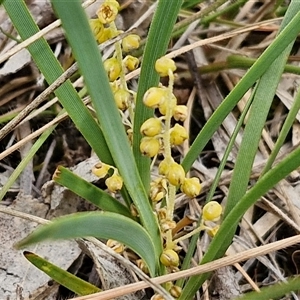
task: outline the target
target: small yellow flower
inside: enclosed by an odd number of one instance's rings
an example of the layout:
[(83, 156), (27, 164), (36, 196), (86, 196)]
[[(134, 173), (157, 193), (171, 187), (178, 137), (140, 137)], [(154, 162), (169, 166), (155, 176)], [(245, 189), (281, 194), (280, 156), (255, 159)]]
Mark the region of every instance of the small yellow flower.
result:
[(166, 175), (168, 173), (170, 164), (174, 162), (173, 160), (169, 160), (165, 159), (161, 161), (158, 167), (159, 174), (162, 175)]
[(117, 174), (115, 173), (110, 177), (105, 180), (105, 183), (107, 187), (110, 191), (114, 193), (121, 189), (123, 185), (123, 181), (121, 177)]
[(164, 56), (158, 59), (155, 64), (155, 69), (160, 76), (163, 77), (167, 76), (169, 75), (169, 71), (173, 72), (176, 70), (176, 66), (174, 61), (171, 59)]
[(160, 257), (160, 260), (163, 265), (167, 267), (177, 267), (179, 264), (179, 257), (177, 253), (173, 250), (171, 249), (168, 249), (164, 250)]
[(104, 163), (100, 162), (96, 164), (92, 169), (92, 173), (96, 176), (100, 178), (104, 178), (107, 174), (109, 170), (112, 167)]
[(167, 179), (170, 183), (171, 184), (176, 186), (183, 183), (185, 178), (185, 172), (182, 166), (179, 164), (175, 162), (172, 162), (174, 163), (170, 164), (169, 168), (166, 175), (165, 175)]
[(164, 98), (162, 98), (158, 106), (159, 110), (162, 115), (166, 115), (167, 109), (170, 109), (172, 115), (177, 103), (177, 100), (173, 92), (169, 98), (167, 94)]
[(193, 198), (199, 195), (201, 190), (201, 185), (199, 179), (195, 177), (191, 177), (193, 178), (185, 178), (183, 183), (180, 188), (182, 192), (188, 196), (188, 197)]
[(123, 38), (122, 43), (122, 48), (124, 52), (129, 52), (138, 48), (139, 48), (140, 42), (140, 36), (139, 36), (135, 34), (131, 34)]
[(114, 94), (115, 101), (117, 105), (117, 106), (120, 110), (125, 111), (128, 107), (131, 100), (131, 95), (127, 90), (123, 89), (118, 89)]
[(188, 137), (188, 135), (186, 129), (182, 126), (176, 123), (174, 127), (171, 129), (170, 138), (170, 143), (173, 145), (181, 145)]
[(222, 211), (222, 206), (216, 201), (210, 201), (203, 207), (202, 216), (205, 221), (218, 221), (221, 215)]
[(158, 139), (154, 137), (143, 137), (141, 140), (140, 146), (140, 150), (142, 154), (149, 157), (153, 157), (159, 153), (160, 147), (160, 143)]
[(121, 67), (117, 59), (113, 57), (104, 61), (104, 67), (108, 75), (109, 80), (111, 81), (115, 81), (120, 75), (121, 71)]
[(106, 245), (112, 249), (117, 253), (123, 253), (125, 248), (123, 244), (122, 244), (117, 241), (111, 239), (107, 240), (107, 241)]
[(104, 28), (103, 23), (101, 23), (99, 19), (91, 19), (89, 20), (90, 26), (95, 37), (101, 32), (102, 32)]
[(162, 127), (161, 120), (160, 120), (157, 118), (149, 118), (143, 123), (140, 129), (140, 131), (143, 135), (151, 137), (153, 137), (157, 135), (162, 132)]
[(119, 8), (119, 4), (117, 1), (111, 0), (107, 0), (109, 1), (105, 1), (100, 7), (96, 14), (101, 22), (104, 24), (108, 24), (114, 21), (115, 20), (118, 13)]
[(166, 194), (167, 191), (166, 186), (166, 182), (165, 184), (166, 179), (159, 177), (151, 182), (150, 185), (150, 198), (153, 202), (157, 202), (164, 198)]
[(128, 71), (132, 71), (138, 68), (139, 64), (139, 59), (136, 57), (129, 55), (128, 55), (124, 58), (123, 63), (124, 61), (124, 66), (126, 67)]
[(160, 102), (164, 101), (167, 96), (168, 91), (166, 88), (158, 87), (151, 87), (151, 88), (147, 90), (143, 98), (143, 101), (146, 106), (152, 108), (157, 108), (160, 103)]
[(180, 286), (174, 285), (173, 285), (169, 291), (171, 295), (175, 298), (179, 298), (182, 292), (182, 288)]
[(182, 122), (186, 120), (187, 116), (187, 106), (185, 105), (176, 105), (173, 112), (173, 116), (176, 121), (178, 121)]

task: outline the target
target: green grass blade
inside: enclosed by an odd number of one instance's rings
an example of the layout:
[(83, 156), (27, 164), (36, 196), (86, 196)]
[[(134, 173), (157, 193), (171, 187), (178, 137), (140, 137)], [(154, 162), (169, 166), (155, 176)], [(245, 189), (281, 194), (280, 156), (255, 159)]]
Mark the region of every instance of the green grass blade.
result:
[(24, 254), (25, 258), (29, 261), (35, 266), (49, 276), (54, 280), (78, 295), (82, 296), (91, 294), (101, 292), (101, 289), (85, 281), (66, 271), (53, 264), (39, 256), (31, 252), (25, 251)]
[(288, 25), (284, 29), (253, 65), (245, 75), (223, 101), (221, 105), (216, 110), (204, 126), (193, 143), (189, 151), (181, 164), (187, 172), (188, 171), (214, 133), (222, 123), (226, 117), (232, 110), (241, 98), (253, 85), (257, 80), (267, 69), (272, 63), (285, 49), (297, 36), (299, 32), (298, 25), (300, 21), (300, 10)]
[(158, 257), (156, 254), (155, 249), (150, 236), (144, 228), (136, 222), (126, 217), (114, 213), (106, 212), (87, 212), (83, 213), (77, 213), (62, 217), (57, 219), (51, 223), (37, 228), (35, 231), (16, 245), (19, 248), (23, 247), (49, 239), (57, 240), (60, 239), (72, 239), (92, 236), (101, 239), (112, 239), (124, 244), (138, 254), (146, 263), (149, 269), (151, 276), (154, 276), (156, 267), (158, 266)]
[(59, 165), (53, 177), (54, 181), (66, 187), (81, 197), (89, 201), (98, 207), (103, 210), (120, 214), (127, 217), (132, 218), (130, 211), (122, 204), (119, 201), (97, 187), (83, 179), (82, 177), (78, 176), (67, 169)]
[(165, 54), (169, 43), (174, 25), (182, 3), (182, 0), (172, 0), (172, 6), (169, 0), (160, 0), (156, 10), (150, 27), (144, 52), (140, 75), (136, 101), (135, 115), (134, 122), (133, 151), (137, 164), (138, 169), (146, 190), (149, 190), (150, 174), (150, 159), (141, 155), (139, 144), (141, 139), (140, 128), (143, 122), (150, 117), (153, 116), (153, 109), (147, 108), (142, 101), (144, 93), (151, 87), (157, 85), (159, 81), (159, 77), (154, 68), (156, 60)]
[(297, 94), (290, 110), (285, 120), (273, 149), (263, 170), (261, 174), (261, 176), (267, 172), (271, 167), (275, 160), (279, 152), (281, 147), (284, 143), (289, 132), (292, 127), (292, 126), (295, 121), (298, 112), (300, 108), (300, 91), (298, 90)]
[[(237, 298), (234, 299), (237, 300), (261, 300), (278, 299), (293, 291), (296, 292), (300, 290), (300, 277), (298, 276), (294, 278), (287, 280), (287, 282), (279, 282), (270, 286), (262, 288), (261, 288), (259, 292), (251, 292)], [(284, 298), (287, 299), (291, 299), (292, 297), (290, 298)]]
[[(79, 68), (83, 76), (99, 121), (107, 144), (110, 152), (127, 189), (139, 213), (141, 221), (143, 225), (149, 233), (156, 247), (156, 254), (161, 253), (162, 247), (159, 235), (159, 229), (138, 171), (132, 151), (114, 99), (96, 42), (84, 11), (81, 6), (81, 1), (67, 1), (53, 0), (52, 3), (55, 10), (61, 20), (74, 56), (78, 62)], [(93, 139), (98, 139), (94, 135)]]
[[(57, 89), (55, 93), (59, 100), (66, 110), (77, 127), (81, 132), (87, 141), (95, 151), (99, 158), (106, 163), (113, 164), (113, 161), (100, 128), (81, 100), (76, 91), (73, 87), (70, 81), (66, 81), (62, 86)], [(27, 47), (33, 59), (48, 83), (49, 85), (53, 82), (63, 73), (63, 69), (54, 55), (50, 47), (44, 38), (41, 38)], [(5, 0), (3, 3), (4, 7), (18, 32), (23, 40), (25, 40), (39, 31), (39, 30), (26, 6), (24, 1), (20, 0)]]
[(33, 145), (25, 158), (23, 158), (19, 164), (15, 169), (7, 181), (2, 187), (0, 190), (0, 201), (2, 200), (9, 189), (14, 183), (20, 175), (21, 173), (27, 165), (33, 158), (36, 153), (56, 127), (57, 126), (52, 126), (43, 133)]

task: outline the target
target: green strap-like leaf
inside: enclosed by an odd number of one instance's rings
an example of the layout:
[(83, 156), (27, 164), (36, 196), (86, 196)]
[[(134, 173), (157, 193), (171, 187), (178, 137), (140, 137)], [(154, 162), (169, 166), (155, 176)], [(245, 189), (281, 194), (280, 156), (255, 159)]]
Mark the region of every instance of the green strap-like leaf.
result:
[(37, 255), (31, 252), (25, 251), (24, 255), (32, 264), (45, 273), (57, 282), (75, 293), (82, 296), (91, 294), (101, 292), (101, 289), (85, 281), (66, 271), (53, 264)]
[(102, 210), (112, 212), (123, 215), (127, 217), (132, 218), (130, 211), (122, 204), (119, 201), (108, 194), (82, 178), (78, 176), (66, 168), (59, 166), (56, 171), (53, 177), (54, 181), (66, 187), (78, 195), (94, 204)]
[(155, 276), (155, 271), (158, 264), (158, 257), (156, 254), (154, 246), (149, 235), (143, 227), (136, 222), (126, 217), (114, 213), (106, 212), (86, 212), (82, 213), (77, 213), (56, 219), (56, 220), (49, 224), (39, 227), (31, 234), (16, 245), (19, 248), (23, 247), (49, 239), (57, 240), (62, 239), (72, 239), (92, 236), (101, 239), (112, 239), (120, 242), (127, 246), (140, 256), (148, 266), (151, 276)]

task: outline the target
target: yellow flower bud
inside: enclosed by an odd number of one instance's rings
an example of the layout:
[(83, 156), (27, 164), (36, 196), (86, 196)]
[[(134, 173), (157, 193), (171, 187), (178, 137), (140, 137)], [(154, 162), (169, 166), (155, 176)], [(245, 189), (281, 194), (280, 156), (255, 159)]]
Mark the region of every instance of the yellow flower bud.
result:
[(129, 55), (127, 55), (124, 59), (123, 61), (124, 65), (127, 69), (128, 71), (132, 71), (138, 68), (139, 64), (139, 59), (136, 57)]
[(177, 253), (173, 250), (171, 249), (168, 249), (164, 250), (160, 257), (160, 260), (163, 265), (167, 267), (177, 267), (179, 264), (179, 257)]
[(125, 248), (123, 244), (122, 244), (117, 241), (111, 239), (107, 240), (107, 241), (106, 245), (112, 249), (117, 253), (123, 253)]
[(180, 188), (182, 192), (188, 196), (188, 197), (193, 198), (199, 195), (201, 190), (201, 185), (199, 179), (195, 177), (191, 177), (193, 178), (185, 178), (183, 183)]
[(117, 174), (113, 174), (113, 175), (105, 180), (105, 183), (108, 189), (112, 192), (114, 192), (114, 193), (122, 188), (123, 182), (122, 178)]
[(186, 120), (187, 116), (187, 106), (185, 105), (176, 105), (173, 112), (173, 116), (176, 121), (180, 121), (182, 122)]
[(168, 107), (170, 110), (172, 115), (177, 103), (177, 100), (174, 94), (172, 92), (171, 97), (168, 97), (166, 94), (166, 97), (162, 98), (162, 99), (158, 106), (159, 110), (162, 115), (166, 115), (167, 109)]
[(159, 105), (161, 101), (164, 101), (167, 96), (168, 91), (166, 88), (156, 87), (151, 87), (151, 88), (147, 90), (143, 98), (143, 100), (144, 104), (148, 107), (155, 108)]
[(173, 145), (179, 145), (183, 143), (188, 137), (188, 135), (186, 129), (182, 126), (176, 123), (174, 127), (171, 129), (170, 138), (170, 143)]
[(122, 43), (122, 48), (124, 52), (129, 52), (135, 49), (139, 48), (140, 42), (140, 36), (139, 36), (135, 34), (131, 34), (123, 38)]
[(170, 167), (169, 168), (166, 175), (165, 175), (167, 179), (170, 183), (171, 184), (176, 186), (183, 183), (185, 178), (185, 172), (182, 166), (179, 164), (175, 162), (174, 162), (168, 166)]
[(104, 163), (100, 162), (96, 164), (92, 169), (92, 173), (96, 176), (100, 178), (104, 178), (107, 174), (109, 170), (112, 167)]
[(160, 143), (158, 139), (154, 137), (143, 137), (141, 140), (140, 146), (140, 150), (142, 154), (149, 157), (153, 157), (159, 153), (160, 147)]
[(176, 70), (176, 66), (174, 61), (171, 59), (164, 56), (158, 59), (155, 64), (155, 69), (160, 76), (163, 77), (168, 76), (169, 74), (169, 69), (172, 73), (173, 72)]
[(202, 218), (206, 221), (215, 221), (219, 220), (220, 217), (222, 212), (222, 206), (216, 201), (210, 201), (203, 207), (202, 216)]
[(121, 67), (117, 59), (113, 57), (104, 61), (104, 67), (108, 75), (109, 80), (112, 81), (116, 80), (120, 75), (121, 71)]
[(140, 132), (144, 135), (146, 136), (153, 137), (159, 134), (162, 130), (162, 126), (161, 121), (157, 118), (149, 118), (143, 123), (140, 129)]
[(96, 14), (101, 22), (104, 24), (106, 24), (110, 23), (114, 21), (118, 13), (119, 8), (119, 4), (117, 1), (111, 0), (107, 0), (109, 1), (105, 1), (100, 7)]
[(127, 109), (130, 101), (131, 101), (131, 95), (127, 90), (123, 89), (118, 89), (114, 94), (115, 101), (117, 105), (118, 108), (123, 111)]

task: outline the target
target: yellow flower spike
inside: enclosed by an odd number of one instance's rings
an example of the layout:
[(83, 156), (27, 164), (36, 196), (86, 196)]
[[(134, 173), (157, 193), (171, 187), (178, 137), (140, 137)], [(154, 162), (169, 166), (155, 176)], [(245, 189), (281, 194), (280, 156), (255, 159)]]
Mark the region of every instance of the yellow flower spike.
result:
[(220, 217), (222, 212), (222, 206), (216, 201), (210, 201), (203, 207), (202, 216), (202, 218), (206, 221), (215, 221), (219, 220)]
[(118, 11), (120, 7), (118, 2), (113, 0), (108, 0), (110, 1), (105, 1), (100, 7), (96, 14), (101, 22), (104, 24), (108, 24), (114, 21), (115, 20), (118, 13)]
[(185, 172), (182, 166), (179, 164), (175, 162), (173, 162), (169, 167), (169, 169), (166, 175), (165, 175), (170, 184), (176, 186), (183, 183), (185, 178)]
[(143, 100), (144, 104), (148, 107), (153, 108), (157, 108), (160, 103), (160, 102), (164, 101), (167, 96), (168, 91), (166, 88), (158, 87), (150, 87), (152, 88), (148, 89), (144, 95)]
[(143, 123), (140, 129), (140, 132), (144, 135), (149, 137), (153, 137), (161, 133), (162, 129), (162, 125), (161, 120), (160, 120), (157, 118), (149, 118)]
[(173, 73), (176, 69), (176, 66), (174, 61), (171, 59), (164, 56), (158, 59), (155, 64), (155, 69), (158, 74), (162, 77), (168, 76), (169, 75), (169, 71), (170, 69)]
[(135, 34), (131, 34), (123, 38), (122, 43), (122, 48), (124, 52), (129, 52), (138, 48), (139, 48), (140, 44), (140, 40), (141, 40), (139, 35)]
[(130, 211), (132, 216), (134, 217), (138, 217), (139, 215), (138, 211), (135, 205), (132, 203), (130, 206)]
[(154, 137), (143, 137), (141, 140), (140, 146), (140, 150), (142, 154), (149, 157), (153, 157), (159, 153), (160, 147), (160, 143), (158, 139)]
[(128, 71), (132, 71), (138, 68), (139, 64), (139, 59), (136, 57), (129, 55), (127, 55), (124, 59), (123, 61), (124, 65), (127, 69)]
[(201, 190), (201, 185), (199, 179), (195, 177), (191, 177), (193, 178), (185, 178), (183, 183), (180, 188), (182, 192), (188, 196), (188, 197), (193, 198), (199, 195)]
[(176, 125), (171, 129), (170, 137), (170, 141), (171, 145), (181, 145), (188, 137), (188, 135), (186, 129), (182, 126), (178, 124), (174, 124)]
[(107, 174), (109, 170), (112, 167), (104, 163), (100, 162), (96, 164), (92, 169), (92, 173), (96, 176), (100, 178), (104, 178)]
[(187, 114), (188, 110), (186, 105), (176, 105), (173, 112), (173, 116), (176, 121), (178, 121), (182, 122), (186, 120), (187, 116)]
[(106, 245), (116, 252), (117, 253), (121, 254), (121, 252), (122, 254), (125, 248), (124, 245), (120, 243), (117, 241), (110, 239), (108, 241), (107, 239)]
[(171, 249), (168, 249), (164, 250), (160, 257), (160, 261), (164, 266), (169, 267), (177, 267), (179, 264), (179, 257), (177, 253), (173, 250)]
[(174, 94), (172, 92), (171, 98), (169, 97), (165, 97), (161, 99), (161, 101), (158, 106), (160, 113), (165, 116), (167, 111), (168, 106), (169, 107), (172, 113), (172, 115), (177, 103), (177, 100)]
[(114, 193), (121, 189), (123, 185), (123, 181), (121, 177), (117, 174), (115, 173), (110, 177), (105, 180), (105, 183), (107, 187), (110, 191)]
[(118, 89), (114, 94), (115, 101), (117, 105), (117, 106), (120, 110), (124, 111), (129, 107), (129, 103), (131, 100), (131, 95), (127, 90), (123, 89)]
[(182, 292), (182, 288), (180, 286), (174, 285), (170, 288), (170, 290), (169, 291), (171, 295), (175, 298), (179, 298), (180, 297)]
[(121, 67), (117, 59), (113, 57), (104, 61), (104, 67), (108, 75), (109, 80), (111, 81), (115, 81), (120, 75), (121, 71)]
[(210, 228), (206, 230), (209, 236), (213, 238), (217, 233), (220, 227), (221, 226), (217, 225), (212, 228)]

